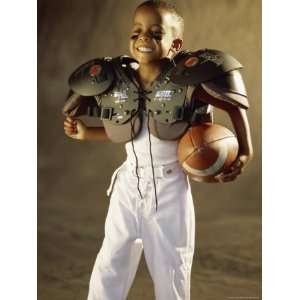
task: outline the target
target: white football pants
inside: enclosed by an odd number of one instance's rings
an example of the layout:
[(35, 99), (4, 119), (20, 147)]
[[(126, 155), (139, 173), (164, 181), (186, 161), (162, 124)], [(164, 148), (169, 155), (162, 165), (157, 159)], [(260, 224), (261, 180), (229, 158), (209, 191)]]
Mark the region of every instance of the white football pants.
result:
[(166, 166), (159, 166), (154, 168), (158, 203), (157, 212), (151, 166), (137, 169), (140, 179), (139, 183), (142, 199), (137, 188), (137, 180), (135, 167), (126, 161), (115, 173), (117, 179), (112, 178), (113, 189), (105, 225), (105, 236), (100, 251), (97, 256), (91, 276), (88, 300), (125, 300), (134, 279), (143, 249), (147, 265), (154, 284), (156, 300), (190, 300), (190, 280), (195, 238), (195, 219), (193, 201), (188, 179), (177, 162)]

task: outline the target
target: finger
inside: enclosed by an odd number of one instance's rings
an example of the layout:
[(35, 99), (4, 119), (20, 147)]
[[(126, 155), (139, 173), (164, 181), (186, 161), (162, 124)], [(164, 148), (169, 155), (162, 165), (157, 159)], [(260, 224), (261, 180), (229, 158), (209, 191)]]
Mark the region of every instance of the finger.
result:
[(228, 174), (225, 174), (225, 178), (227, 176), (233, 176), (241, 174), (242, 170), (243, 169), (238, 168), (234, 170)]
[(71, 123), (67, 121), (64, 122), (64, 127), (71, 128), (73, 128), (77, 126), (75, 125), (74, 125)]
[(238, 160), (237, 161), (233, 163), (233, 165), (229, 168), (232, 170), (234, 170), (236, 168), (242, 168), (244, 164), (243, 163), (242, 161)]
[(233, 171), (234, 172), (228, 173), (223, 175), (222, 178), (223, 180), (228, 178), (235, 177), (241, 174), (241, 169), (237, 169)]
[(242, 173), (242, 169), (237, 168), (237, 169), (233, 170), (235, 171), (229, 172), (225, 172), (225, 171), (220, 174), (217, 176), (216, 177), (217, 180), (221, 182), (224, 181), (232, 180), (232, 178), (234, 178), (241, 174)]
[(241, 173), (229, 173), (231, 174), (223, 175), (222, 177), (222, 181), (226, 181), (231, 180), (239, 175)]
[(239, 164), (238, 162), (234, 164), (230, 166), (230, 167), (223, 171), (224, 174), (229, 174), (233, 172), (238, 169), (242, 169), (241, 168), (240, 162)]
[(74, 133), (67, 131), (65, 131), (65, 134), (70, 137), (73, 137)]
[(69, 134), (76, 134), (77, 132), (77, 130), (76, 129), (68, 128), (64, 128), (64, 131)]
[(238, 177), (236, 176), (230, 176), (232, 177), (224, 178), (223, 181), (224, 183), (228, 182), (233, 181)]
[(67, 121), (73, 124), (76, 124), (76, 122), (77, 124), (76, 119), (74, 119), (68, 116), (66, 119)]
[(76, 127), (78, 123), (77, 120), (71, 119), (71, 122), (70, 120), (66, 120), (66, 122), (74, 127)]
[(242, 173), (242, 168), (240, 167), (234, 167), (236, 168), (232, 168), (223, 172), (223, 173), (225, 176), (230, 175), (235, 175), (235, 174), (237, 175)]
[(64, 123), (64, 128), (75, 129), (77, 129), (77, 126), (72, 124)]
[(218, 182), (222, 183), (223, 182), (222, 175), (223, 174), (218, 174), (220, 175), (215, 176), (215, 178)]
[(64, 123), (64, 127), (77, 129), (77, 124), (70, 123), (66, 121)]
[(65, 132), (66, 136), (73, 138), (76, 138), (78, 136), (76, 134), (66, 133)]
[(215, 177), (219, 182), (226, 182), (230, 181), (234, 179), (238, 176), (238, 174), (234, 174), (230, 173), (231, 174), (219, 174), (219, 175)]

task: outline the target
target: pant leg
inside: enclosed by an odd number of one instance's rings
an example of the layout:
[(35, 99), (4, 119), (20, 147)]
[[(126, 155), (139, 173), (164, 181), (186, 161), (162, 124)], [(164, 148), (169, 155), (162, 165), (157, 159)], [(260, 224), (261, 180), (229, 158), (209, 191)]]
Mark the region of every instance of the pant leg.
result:
[(130, 287), (134, 279), (142, 251), (142, 243), (138, 240), (137, 227), (137, 222), (132, 199), (129, 199), (128, 186), (129, 186), (124, 172), (120, 172), (116, 181), (113, 192), (111, 196), (108, 212), (105, 223), (105, 236), (100, 251), (97, 256), (93, 269), (90, 281), (88, 300), (122, 300), (126, 299)]
[[(172, 177), (159, 179), (157, 181), (158, 210), (148, 215), (143, 222), (142, 233), (145, 257), (149, 271), (154, 282), (156, 300), (190, 300), (190, 280), (195, 240), (195, 216), (192, 196), (189, 183), (187, 178), (184, 174), (179, 172)], [(151, 198), (151, 203), (155, 202), (152, 196), (154, 194), (150, 192)]]

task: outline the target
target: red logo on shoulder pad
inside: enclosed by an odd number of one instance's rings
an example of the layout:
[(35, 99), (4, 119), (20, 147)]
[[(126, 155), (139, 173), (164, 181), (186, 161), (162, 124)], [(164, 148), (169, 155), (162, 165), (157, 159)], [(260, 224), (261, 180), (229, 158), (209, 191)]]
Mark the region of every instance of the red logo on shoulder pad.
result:
[(199, 58), (195, 56), (193, 57), (191, 57), (186, 60), (184, 64), (186, 67), (192, 67), (198, 64), (199, 62)]
[(89, 70), (89, 72), (90, 76), (94, 77), (98, 75), (101, 71), (102, 67), (101, 69), (101, 65), (97, 64), (95, 65), (93, 65)]

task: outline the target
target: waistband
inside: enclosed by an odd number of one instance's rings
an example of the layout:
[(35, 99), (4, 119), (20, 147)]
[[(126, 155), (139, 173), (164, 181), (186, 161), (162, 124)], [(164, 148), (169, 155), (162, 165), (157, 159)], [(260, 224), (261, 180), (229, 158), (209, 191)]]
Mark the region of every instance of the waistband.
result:
[[(114, 187), (115, 182), (117, 178), (119, 172), (122, 168), (126, 168), (130, 175), (134, 177), (144, 178), (148, 179), (152, 179), (153, 178), (152, 169), (151, 165), (143, 166), (138, 166), (138, 168), (136, 168), (136, 164), (130, 161), (125, 161), (124, 163), (115, 170), (111, 178), (111, 181), (108, 189), (107, 190), (107, 196), (110, 196)], [(178, 173), (179, 172), (183, 172), (183, 170), (178, 161), (169, 164), (154, 166), (154, 177), (157, 178), (166, 178), (171, 177)]]
[[(182, 172), (183, 171), (178, 161), (169, 164), (163, 165), (159, 165), (153, 166), (154, 172), (154, 177), (157, 178), (161, 178), (173, 176), (178, 172)], [(138, 166), (136, 169), (136, 164), (130, 161), (126, 161), (125, 164), (128, 169), (132, 175), (136, 177), (137, 176), (141, 178), (152, 178), (153, 174), (152, 173), (152, 166), (150, 165), (142, 166)]]

